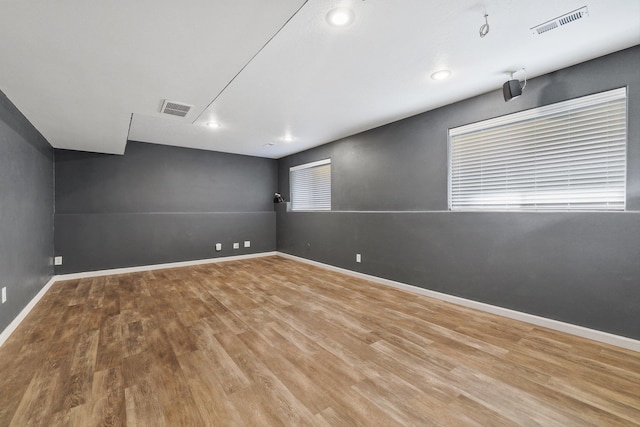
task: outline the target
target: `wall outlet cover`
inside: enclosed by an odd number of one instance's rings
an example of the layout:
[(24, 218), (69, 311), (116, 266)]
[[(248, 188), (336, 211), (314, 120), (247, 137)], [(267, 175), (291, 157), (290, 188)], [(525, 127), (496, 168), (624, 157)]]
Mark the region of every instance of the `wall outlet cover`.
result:
[(222, 249), (222, 244), (220, 243), (216, 243), (215, 246), (215, 250), (217, 251), (221, 251)]
[(251, 246), (251, 242), (247, 240), (248, 241), (244, 241), (244, 246), (245, 248), (249, 248)]
[(55, 256), (54, 259), (54, 265), (58, 266), (63, 264), (63, 257), (61, 256)]
[(233, 243), (233, 249), (239, 249), (240, 245), (239, 243)]
[(356, 261), (357, 263), (361, 263), (361, 254), (356, 254)]
[(6, 294), (6, 287), (2, 287), (2, 293), (1, 300), (3, 304), (5, 303), (7, 299)]

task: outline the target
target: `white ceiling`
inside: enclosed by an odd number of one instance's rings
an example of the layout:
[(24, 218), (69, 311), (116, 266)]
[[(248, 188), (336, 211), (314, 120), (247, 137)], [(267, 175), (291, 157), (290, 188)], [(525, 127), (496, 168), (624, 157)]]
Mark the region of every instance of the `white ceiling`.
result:
[[(122, 154), (129, 140), (277, 158), (501, 87), (510, 72), (525, 67), (530, 78), (640, 43), (640, 0), (572, 0), (536, 1), (501, 0), (469, 1), (423, 0), (117, 0), (101, 1), (71, 0), (0, 0), (0, 88), (55, 148)], [(590, 16), (542, 35), (534, 35), (529, 28), (586, 5)], [(346, 28), (331, 27), (324, 18), (329, 10), (339, 6), (352, 8), (356, 20)], [(158, 113), (164, 98), (194, 106), (185, 119)], [(430, 79), (431, 73), (442, 68), (452, 70), (452, 76), (443, 82)], [(477, 34), (487, 12), (491, 31), (484, 39)], [(215, 129), (204, 125), (211, 120), (221, 125)]]

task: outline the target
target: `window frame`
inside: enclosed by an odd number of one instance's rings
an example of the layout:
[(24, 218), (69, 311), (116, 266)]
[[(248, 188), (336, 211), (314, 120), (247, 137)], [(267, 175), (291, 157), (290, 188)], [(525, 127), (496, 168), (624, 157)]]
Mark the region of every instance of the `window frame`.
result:
[[(327, 158), (321, 160), (297, 165), (289, 168), (289, 186), (290, 196), (289, 211), (294, 212), (324, 212), (332, 210), (332, 181), (331, 158)], [(294, 179), (292, 173), (293, 172), (304, 170), (309, 170), (320, 167), (329, 165), (328, 195), (328, 206), (312, 207), (307, 206), (304, 208), (296, 208), (294, 200), (295, 196), (294, 187)]]
[[(448, 163), (448, 210), (455, 212), (618, 212), (626, 211), (627, 194), (629, 118), (628, 111), (628, 94), (627, 87), (622, 87), (551, 104), (522, 111), (449, 129), (447, 137)], [(576, 203), (566, 199), (556, 203), (549, 198), (539, 202), (531, 203), (503, 202), (501, 207), (493, 206), (484, 199), (475, 205), (454, 205), (454, 167), (453, 150), (454, 138), (484, 131), (491, 133), (503, 127), (521, 124), (527, 125), (533, 123), (537, 120), (552, 119), (557, 119), (560, 114), (572, 115), (577, 110), (587, 107), (597, 108), (606, 105), (612, 102), (620, 102), (624, 104), (620, 113), (624, 118), (622, 142), (617, 142), (618, 148), (611, 151), (623, 156), (622, 177), (617, 179), (622, 183), (607, 189), (612, 191), (617, 190), (624, 195), (615, 200), (611, 198), (615, 204), (611, 207), (581, 207)], [(571, 166), (571, 161), (580, 161), (574, 158), (563, 161), (564, 166), (568, 171)], [(526, 196), (535, 197), (540, 193), (524, 191)], [(481, 178), (476, 178), (474, 184), (482, 186)], [(535, 169), (535, 172), (529, 172), (531, 180), (540, 169)], [(526, 190), (530, 183), (520, 187), (520, 192)], [(514, 158), (510, 158), (503, 161), (506, 166)], [(567, 183), (565, 192), (570, 192), (570, 187)], [(500, 197), (506, 197), (504, 192), (496, 195)], [(538, 157), (534, 157), (530, 164), (534, 164)], [(571, 119), (564, 119), (568, 123), (575, 117), (571, 115)], [(534, 145), (538, 145), (539, 141), (535, 140)], [(460, 190), (456, 195), (460, 197)], [(607, 146), (603, 141), (602, 146)], [(620, 170), (615, 171), (620, 175)], [(606, 180), (599, 178), (602, 182)], [(518, 145), (514, 144), (510, 148)]]

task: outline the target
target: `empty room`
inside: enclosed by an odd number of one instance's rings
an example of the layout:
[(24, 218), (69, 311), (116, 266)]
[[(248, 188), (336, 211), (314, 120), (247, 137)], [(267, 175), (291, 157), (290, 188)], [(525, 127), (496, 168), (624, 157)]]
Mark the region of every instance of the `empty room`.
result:
[(640, 0), (473, 1), (387, 0), (85, 1), (1, 0), (0, 15), (0, 426), (640, 426)]

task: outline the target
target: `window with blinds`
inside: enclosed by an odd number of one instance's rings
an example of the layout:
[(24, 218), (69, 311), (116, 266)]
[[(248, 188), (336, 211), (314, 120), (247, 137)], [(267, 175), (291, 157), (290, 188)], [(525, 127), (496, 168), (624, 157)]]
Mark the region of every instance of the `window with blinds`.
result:
[(452, 129), (449, 132), (449, 208), (453, 210), (564, 211), (597, 211), (624, 210), (626, 198), (626, 160), (627, 116), (626, 87), (550, 105)]
[(326, 159), (319, 161), (305, 164), (293, 167), (291, 167), (289, 175), (290, 179), (291, 211), (314, 211), (331, 210), (331, 159)]

